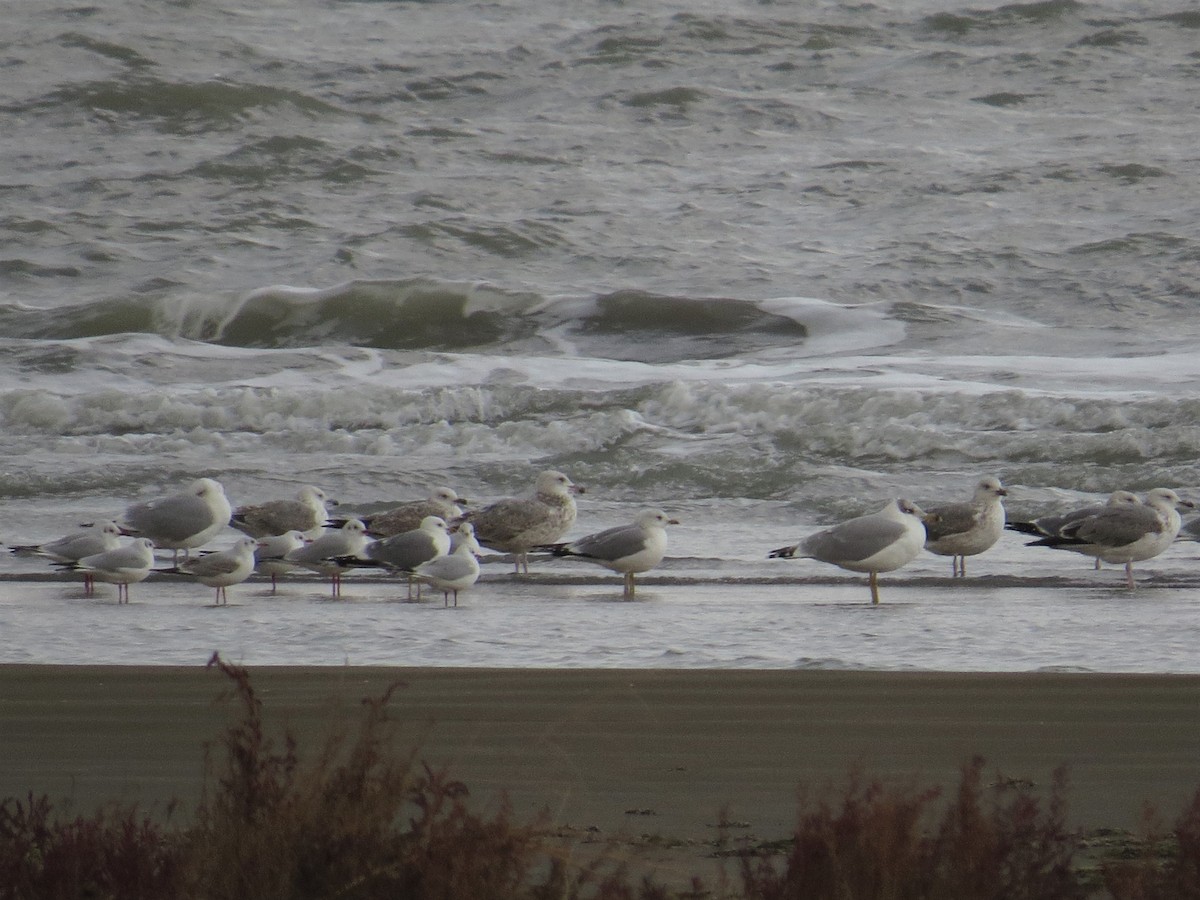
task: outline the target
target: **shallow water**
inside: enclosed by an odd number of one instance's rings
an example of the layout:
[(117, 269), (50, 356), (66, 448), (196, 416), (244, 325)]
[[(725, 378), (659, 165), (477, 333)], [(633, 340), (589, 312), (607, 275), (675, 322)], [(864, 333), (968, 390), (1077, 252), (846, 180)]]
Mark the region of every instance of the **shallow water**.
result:
[(622, 600), (619, 578), (580, 563), (540, 559), (529, 577), (514, 577), (503, 560), (488, 565), (480, 583), (449, 608), (437, 593), (409, 602), (402, 581), (371, 574), (346, 575), (340, 600), (331, 599), (327, 582), (306, 575), (282, 578), (276, 595), (262, 579), (230, 588), (228, 607), (214, 607), (212, 590), (166, 575), (132, 587), (130, 604), (118, 606), (113, 586), (101, 585), (90, 600), (76, 581), (30, 581), (15, 573), (0, 585), (0, 629), (6, 636), (0, 662), (201, 665), (213, 651), (245, 665), (331, 665), (749, 668), (813, 668), (965, 671), (1200, 672), (1200, 624), (1193, 610), (1200, 581), (1194, 543), (1181, 543), (1138, 571), (1138, 588), (1128, 591), (1119, 567), (1095, 571), (1083, 556), (1046, 551), (1038, 566), (1021, 563), (1023, 544), (1013, 535), (987, 556), (972, 558), (967, 579), (950, 579), (948, 559), (925, 556), (900, 572), (881, 576), (882, 604), (871, 606), (865, 578), (841, 573), (814, 562), (778, 560), (671, 560), (642, 579), (635, 600)]

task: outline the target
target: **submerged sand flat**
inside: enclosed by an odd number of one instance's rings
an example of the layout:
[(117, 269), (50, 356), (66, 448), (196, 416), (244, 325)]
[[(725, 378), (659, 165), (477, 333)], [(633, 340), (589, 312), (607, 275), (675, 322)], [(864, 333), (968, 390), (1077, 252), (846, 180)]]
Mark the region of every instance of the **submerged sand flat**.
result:
[[(797, 787), (843, 784), (851, 767), (906, 784), (956, 783), (960, 766), (975, 753), (986, 757), (988, 776), (1048, 785), (1056, 766), (1069, 766), (1071, 819), (1079, 825), (1135, 828), (1147, 800), (1172, 817), (1200, 784), (1200, 677), (1137, 675), (891, 673), (810, 671), (610, 670), (270, 667), (250, 670), (270, 722), (292, 728), (305, 745), (353, 720), (363, 697), (378, 696), (394, 681), (404, 682), (390, 706), (405, 748), (419, 747), (419, 756), (467, 783), (478, 803), (491, 808), (506, 791), (520, 817), (547, 808), (556, 823), (603, 835), (653, 833), (689, 841), (712, 841), (721, 814), (764, 839), (786, 836), (795, 820)], [(201, 782), (203, 749), (238, 709), (217, 699), (230, 684), (213, 668), (0, 666), (0, 796), (46, 792), (80, 813), (115, 799), (162, 811), (172, 798), (193, 809)]]

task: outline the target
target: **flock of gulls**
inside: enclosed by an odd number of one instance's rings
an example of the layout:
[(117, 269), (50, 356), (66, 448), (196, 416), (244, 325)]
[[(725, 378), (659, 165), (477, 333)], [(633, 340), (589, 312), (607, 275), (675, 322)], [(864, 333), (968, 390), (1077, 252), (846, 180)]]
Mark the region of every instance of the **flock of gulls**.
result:
[[(661, 509), (643, 509), (631, 523), (563, 542), (577, 520), (575, 495), (584, 491), (560, 471), (540, 472), (530, 495), (504, 498), (474, 509), (451, 488), (437, 487), (426, 499), (407, 502), (375, 515), (331, 517), (329, 499), (321, 489), (305, 485), (294, 498), (233, 508), (218, 480), (200, 477), (185, 492), (131, 505), (117, 519), (88, 526), (46, 544), (11, 547), (14, 552), (37, 554), (80, 575), (90, 597), (96, 581), (117, 585), (118, 602), (128, 602), (130, 585), (145, 580), (153, 570), (188, 577), (215, 590), (216, 605), (227, 603), (227, 589), (256, 573), (270, 577), (274, 593), (278, 577), (299, 569), (329, 577), (332, 597), (340, 597), (342, 574), (360, 568), (384, 569), (407, 581), (408, 598), (420, 598), (424, 584), (440, 591), (447, 606), (478, 581), (483, 548), (512, 556), (516, 574), (528, 573), (529, 555), (539, 553), (587, 559), (622, 575), (624, 598), (635, 597), (635, 576), (655, 568), (667, 554), (667, 526), (680, 524)], [(1125, 585), (1134, 589), (1133, 564), (1160, 555), (1176, 538), (1182, 525), (1179, 509), (1196, 507), (1168, 488), (1156, 488), (1143, 497), (1128, 491), (1115, 491), (1106, 503), (1021, 522), (1008, 522), (1003, 504), (1007, 491), (996, 477), (980, 479), (969, 500), (923, 509), (907, 499), (895, 499), (873, 514), (853, 518), (770, 552), (768, 558), (807, 558), (867, 575), (872, 603), (879, 604), (878, 574), (901, 569), (924, 550), (952, 558), (952, 577), (966, 576), (966, 559), (992, 548), (1007, 528), (1033, 537), (1029, 545), (1071, 551), (1125, 567)], [(202, 549), (229, 525), (244, 534), (227, 549), (208, 551)], [(172, 551), (171, 564), (156, 569), (155, 550)]]

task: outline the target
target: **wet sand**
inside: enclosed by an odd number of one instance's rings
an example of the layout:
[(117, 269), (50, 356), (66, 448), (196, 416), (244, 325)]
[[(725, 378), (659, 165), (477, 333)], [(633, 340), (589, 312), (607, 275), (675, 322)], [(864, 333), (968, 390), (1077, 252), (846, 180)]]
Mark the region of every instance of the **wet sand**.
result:
[[(403, 749), (418, 747), (420, 756), (465, 782), (481, 809), (491, 809), (507, 794), (519, 818), (544, 810), (569, 833), (596, 838), (650, 834), (681, 845), (706, 845), (717, 837), (721, 818), (759, 840), (782, 839), (795, 821), (797, 789), (843, 785), (851, 768), (905, 785), (956, 784), (961, 766), (975, 754), (985, 757), (988, 780), (1017, 779), (1045, 787), (1062, 764), (1070, 769), (1069, 818), (1080, 827), (1137, 828), (1146, 801), (1157, 806), (1171, 819), (1200, 784), (1200, 677), (1063, 674), (969, 674), (732, 670), (532, 670), (269, 667), (250, 670), (269, 723), (290, 728), (307, 748), (354, 720), (362, 698), (378, 696), (394, 681), (404, 682), (390, 706)], [(0, 665), (0, 797), (45, 792), (75, 812), (89, 812), (106, 801), (132, 802), (159, 812), (178, 799), (184, 815), (195, 805), (202, 779), (203, 749), (238, 710), (233, 703), (217, 701), (230, 682), (215, 669), (168, 667), (76, 667)]]

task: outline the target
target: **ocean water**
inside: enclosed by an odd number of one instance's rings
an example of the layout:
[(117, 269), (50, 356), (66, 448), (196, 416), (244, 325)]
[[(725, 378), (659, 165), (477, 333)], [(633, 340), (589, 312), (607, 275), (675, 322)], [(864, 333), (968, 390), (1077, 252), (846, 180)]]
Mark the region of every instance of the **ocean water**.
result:
[(1139, 590), (1121, 590), (1122, 573), (1006, 537), (953, 583), (947, 559), (927, 555), (883, 580), (884, 604), (870, 608), (863, 578), (812, 562), (765, 561), (767, 550), (902, 495), (927, 505), (965, 497), (983, 473), (1005, 481), (1010, 518), (1032, 517), (1127, 489), (1167, 486), (1200, 501), (1200, 181), (1196, 180), (1200, 15), (1186, 4), (1057, 1), (993, 5), (915, 2), (283, 2), (239, 4), (118, 0), (102, 5), (14, 4), (0, 39), (0, 166), (0, 542), (39, 543), (205, 476), (219, 478), (235, 505), (285, 496), (316, 483), (348, 509), (414, 498), (443, 483), (479, 502), (526, 491), (539, 470), (556, 467), (587, 487), (573, 536), (625, 521), (649, 504), (678, 516), (668, 560), (626, 604), (610, 572), (545, 560), (522, 582), (496, 562), (458, 610), (398, 602), (394, 584), (356, 575), (337, 604), (316, 580), (292, 579), (272, 598), (258, 582), (232, 589), (230, 609), (213, 609), (206, 588), (161, 579), (136, 587), (127, 609), (103, 586), (94, 601), (29, 557), (0, 558), (0, 662), (203, 662), (213, 649), (250, 663), (921, 668), (967, 670), (1199, 671), (1196, 544), (1184, 541), (1138, 568)]

